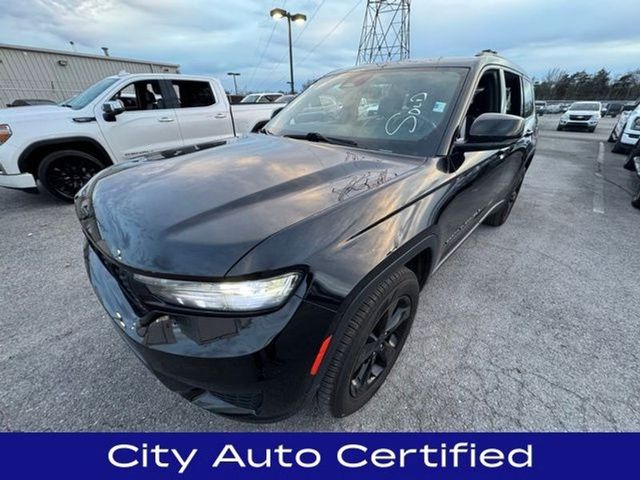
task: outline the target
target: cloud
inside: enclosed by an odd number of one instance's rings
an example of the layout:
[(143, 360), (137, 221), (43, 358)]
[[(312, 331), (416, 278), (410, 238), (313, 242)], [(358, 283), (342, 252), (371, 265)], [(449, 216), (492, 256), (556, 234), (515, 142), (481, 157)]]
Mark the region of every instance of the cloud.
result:
[[(228, 83), (225, 73), (230, 70), (242, 72), (239, 83), (243, 89), (286, 89), (288, 77), (288, 45), (286, 24), (269, 19), (268, 11), (276, 6), (316, 16), (304, 26), (293, 25), (296, 84), (335, 69), (347, 67), (355, 62), (366, 1), (361, 0), (351, 15), (345, 16), (356, 4), (356, 0), (290, 0), (274, 1), (252, 0), (235, 1), (207, 0), (24, 0), (20, 2), (3, 2), (0, 27), (3, 42), (67, 50), (72, 39), (80, 52), (100, 53), (101, 46), (109, 46), (111, 55), (179, 63), (184, 73), (201, 73), (219, 76)], [(412, 4), (411, 31), (412, 58), (457, 55), (470, 55), (484, 48), (494, 48), (519, 63), (534, 76), (541, 77), (550, 68), (594, 71), (604, 66), (617, 74), (639, 67), (640, 37), (636, 24), (637, 4), (632, 0), (618, 0), (614, 6), (597, 0), (503, 0), (481, 1), (457, 0), (414, 0)]]

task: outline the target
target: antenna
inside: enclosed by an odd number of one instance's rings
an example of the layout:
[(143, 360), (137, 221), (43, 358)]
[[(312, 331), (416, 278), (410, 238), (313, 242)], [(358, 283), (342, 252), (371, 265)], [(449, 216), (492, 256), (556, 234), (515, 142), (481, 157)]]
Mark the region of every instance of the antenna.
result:
[(361, 35), (356, 64), (376, 63), (407, 59), (410, 57), (410, 0), (368, 0)]

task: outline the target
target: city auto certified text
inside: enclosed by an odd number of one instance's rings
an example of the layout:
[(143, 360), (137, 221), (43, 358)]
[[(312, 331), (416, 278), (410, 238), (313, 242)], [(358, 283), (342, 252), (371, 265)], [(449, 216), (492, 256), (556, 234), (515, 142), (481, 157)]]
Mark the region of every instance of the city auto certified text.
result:
[[(418, 448), (372, 448), (359, 444), (344, 444), (335, 453), (334, 458), (341, 467), (355, 469), (370, 466), (383, 469), (390, 468), (403, 468), (408, 465), (416, 463), (427, 468), (498, 468), (502, 467), (521, 468), (531, 468), (533, 464), (533, 449), (531, 443), (522, 448), (507, 450), (496, 448), (479, 448), (475, 443), (459, 442), (452, 445), (444, 443), (434, 446), (426, 444)], [(217, 452), (207, 453), (210, 467), (214, 469), (225, 466), (256, 469), (269, 468), (315, 468), (323, 462), (323, 458), (319, 450), (312, 448), (295, 449), (280, 445), (274, 448), (258, 449), (238, 449), (232, 444), (227, 444)], [(141, 445), (125, 444), (114, 445), (108, 452), (108, 461), (114, 467), (123, 469), (138, 468), (150, 468), (173, 469), (181, 474), (185, 472), (195, 459), (203, 455), (198, 453), (198, 449), (183, 450), (142, 443)]]

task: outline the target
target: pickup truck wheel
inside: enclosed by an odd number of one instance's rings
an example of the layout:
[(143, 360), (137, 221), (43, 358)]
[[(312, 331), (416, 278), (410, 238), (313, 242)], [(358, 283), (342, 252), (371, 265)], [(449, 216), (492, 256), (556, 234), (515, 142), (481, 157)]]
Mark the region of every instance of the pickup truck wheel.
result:
[(640, 189), (638, 192), (632, 200), (631, 205), (636, 208), (639, 209), (640, 209)]
[(498, 207), (496, 211), (489, 215), (483, 222), (483, 224), (496, 227), (504, 224), (508, 218), (513, 207), (517, 199), (524, 177), (521, 177), (505, 201), (502, 206)]
[(612, 131), (609, 136), (607, 141), (610, 143), (614, 143), (616, 140), (614, 133), (614, 131)]
[(620, 138), (619, 136), (612, 148), (612, 153), (626, 153), (627, 151), (626, 147), (621, 143)]
[(73, 150), (63, 150), (48, 154), (41, 162), (38, 168), (37, 176), (44, 189), (54, 197), (67, 202), (73, 201), (75, 194), (97, 173), (104, 168), (104, 165), (94, 156), (84, 152)]
[(349, 319), (345, 330), (332, 357), (318, 394), (319, 403), (335, 417), (344, 417), (358, 410), (369, 401), (384, 382), (400, 353), (408, 336), (415, 316), (419, 295), (419, 285), (415, 274), (406, 267), (402, 267), (379, 283), (359, 304), (355, 312)]

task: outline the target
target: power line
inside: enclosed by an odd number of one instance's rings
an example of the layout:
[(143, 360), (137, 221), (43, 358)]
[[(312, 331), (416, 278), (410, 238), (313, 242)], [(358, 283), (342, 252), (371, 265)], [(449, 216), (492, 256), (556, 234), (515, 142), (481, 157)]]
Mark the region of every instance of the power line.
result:
[[(309, 18), (305, 25), (298, 34), (293, 41), (294, 45), (299, 40), (319, 11), (326, 1), (327, 0), (322, 0), (315, 9), (309, 17)], [(261, 89), (264, 84), (267, 80), (271, 73), (275, 71), (287, 58), (287, 54), (284, 54), (278, 62), (274, 62), (271, 69), (265, 74), (265, 76), (259, 85), (258, 90)], [(285, 79), (283, 78), (281, 81)]]
[(363, 0), (357, 0), (353, 6), (337, 24), (310, 50), (308, 51), (306, 56), (298, 63), (300, 64), (304, 63), (326, 39), (330, 37), (340, 26), (353, 12), (359, 5)]
[[(258, 62), (254, 68), (250, 77), (249, 82), (250, 83), (252, 82), (258, 69), (262, 63), (262, 62), (270, 44), (276, 29), (276, 24), (274, 21), (271, 32), (268, 38), (267, 42)], [(282, 7), (285, 8), (287, 0), (282, 1)]]

